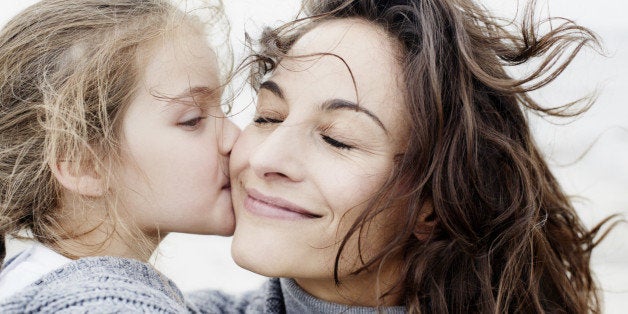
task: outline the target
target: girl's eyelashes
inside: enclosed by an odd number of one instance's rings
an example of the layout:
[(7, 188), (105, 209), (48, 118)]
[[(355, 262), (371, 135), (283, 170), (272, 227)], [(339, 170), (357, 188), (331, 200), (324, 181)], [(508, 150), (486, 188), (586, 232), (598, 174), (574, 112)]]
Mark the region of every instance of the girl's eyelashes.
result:
[(214, 107), (201, 107), (180, 103), (175, 106), (173, 112), (173, 116), (175, 122), (175, 126), (187, 131), (193, 131), (197, 129), (203, 125), (202, 121), (206, 119), (212, 115), (208, 112)]
[(344, 149), (349, 150), (354, 148), (354, 146), (349, 145), (335, 139), (326, 135), (322, 135), (322, 139), (327, 143), (332, 146), (340, 149)]
[(198, 128), (198, 127), (202, 121), (203, 120), (207, 118), (206, 116), (198, 116), (193, 118), (177, 123), (178, 126), (182, 126), (182, 127), (190, 129), (194, 129)]

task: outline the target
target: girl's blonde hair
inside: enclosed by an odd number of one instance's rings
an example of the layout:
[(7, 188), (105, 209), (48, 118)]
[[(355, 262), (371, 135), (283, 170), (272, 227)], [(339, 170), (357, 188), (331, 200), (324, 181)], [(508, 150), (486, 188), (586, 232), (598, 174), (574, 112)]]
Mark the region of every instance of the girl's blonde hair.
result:
[[(64, 226), (62, 214), (58, 209), (61, 205), (61, 189), (48, 166), (69, 160), (76, 171), (88, 170), (103, 178), (106, 186), (115, 181), (113, 169), (120, 160), (118, 145), (120, 123), (126, 108), (133, 98), (142, 68), (138, 53), (144, 45), (183, 24), (203, 26), (199, 19), (185, 13), (170, 2), (159, 0), (44, 0), (28, 8), (10, 21), (0, 33), (0, 264), (6, 253), (4, 241), (5, 236), (19, 237), (21, 231), (27, 230), (34, 239), (44, 244), (57, 247), (61, 241), (81, 235)], [(115, 195), (110, 189), (102, 199), (107, 209), (107, 220), (117, 227), (109, 233), (133, 237), (131, 243), (148, 243), (149, 239), (130, 223), (122, 221), (117, 213)], [(146, 245), (133, 245), (140, 255), (147, 257), (150, 253)], [(220, 4), (213, 8), (212, 15), (219, 19), (223, 18)], [(95, 201), (84, 197), (84, 201)]]

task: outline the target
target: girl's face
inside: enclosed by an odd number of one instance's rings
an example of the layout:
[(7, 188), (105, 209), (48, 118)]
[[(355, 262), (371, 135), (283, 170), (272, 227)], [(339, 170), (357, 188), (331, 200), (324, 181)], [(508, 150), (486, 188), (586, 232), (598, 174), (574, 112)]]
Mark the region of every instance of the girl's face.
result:
[[(345, 19), (323, 23), (305, 34), (290, 51), (290, 56), (319, 54), (311, 57), (285, 58), (267, 81), (260, 86), (255, 121), (245, 128), (234, 147), (231, 163), (233, 198), (237, 222), (232, 248), (233, 257), (240, 266), (264, 275), (295, 278), (307, 290), (307, 281), (328, 284), (331, 280), (339, 242), (373, 195), (378, 191), (391, 173), (394, 156), (402, 151), (404, 134), (402, 72), (393, 55), (397, 48), (381, 29), (360, 20)], [(363, 240), (365, 256), (383, 244), (395, 230), (396, 217), (377, 217), (370, 226)], [(341, 275), (359, 266), (356, 242), (351, 242), (341, 262)], [(353, 73), (354, 83), (349, 71)]]
[[(219, 88), (218, 70), (216, 57), (202, 36), (189, 31), (177, 33), (148, 47), (142, 54), (145, 66), (135, 98), (130, 105), (122, 123), (122, 180), (120, 198), (122, 204), (142, 230), (149, 234), (175, 232), (228, 235), (234, 232), (234, 216), (232, 208), (228, 169), (229, 154), (239, 132), (236, 126), (226, 118), (221, 109), (219, 92), (207, 97), (199, 97), (198, 91), (207, 88), (211, 90)], [(175, 98), (192, 102), (193, 96), (198, 106), (183, 104), (168, 98)]]

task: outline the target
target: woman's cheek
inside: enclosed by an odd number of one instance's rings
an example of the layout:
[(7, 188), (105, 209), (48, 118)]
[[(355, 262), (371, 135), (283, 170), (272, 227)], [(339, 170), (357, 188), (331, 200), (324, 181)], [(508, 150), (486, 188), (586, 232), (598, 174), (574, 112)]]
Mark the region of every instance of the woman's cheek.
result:
[(326, 196), (326, 200), (334, 212), (341, 215), (352, 208), (358, 207), (367, 203), (386, 181), (390, 167), (386, 167), (386, 163), (375, 159), (371, 164), (371, 168), (348, 161), (347, 163), (329, 163), (324, 166), (327, 170), (320, 172), (326, 174), (318, 185), (322, 188), (322, 194)]

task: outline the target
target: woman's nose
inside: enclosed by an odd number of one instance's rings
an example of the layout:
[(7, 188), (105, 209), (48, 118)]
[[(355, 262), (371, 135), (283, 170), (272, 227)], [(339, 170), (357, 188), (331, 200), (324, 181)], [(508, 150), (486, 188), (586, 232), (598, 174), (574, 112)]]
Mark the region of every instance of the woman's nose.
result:
[(279, 126), (269, 133), (264, 134), (264, 137), (260, 138), (259, 144), (249, 157), (249, 163), (256, 176), (265, 180), (277, 180), (300, 181), (304, 179), (303, 177), (305, 172), (303, 166), (302, 161), (305, 157), (306, 151), (299, 143), (298, 129), (294, 127)]

